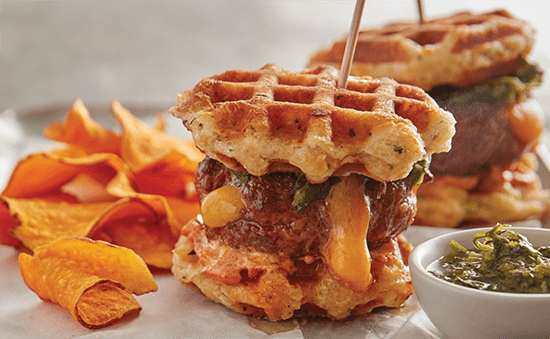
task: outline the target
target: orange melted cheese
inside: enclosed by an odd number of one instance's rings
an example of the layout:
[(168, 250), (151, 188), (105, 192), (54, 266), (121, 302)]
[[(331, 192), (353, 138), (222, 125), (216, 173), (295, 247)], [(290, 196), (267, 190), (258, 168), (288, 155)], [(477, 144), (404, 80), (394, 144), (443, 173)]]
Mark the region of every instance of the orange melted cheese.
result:
[(228, 223), (239, 219), (245, 206), (241, 198), (238, 188), (230, 184), (228, 184), (217, 189), (207, 194), (201, 204), (201, 214), (205, 224), (210, 227), (222, 227), (228, 224)]
[(519, 141), (525, 144), (532, 144), (536, 145), (541, 134), (542, 134), (544, 127), (544, 117), (539, 107), (531, 100), (519, 104), (511, 106), (507, 113), (507, 116), (514, 135)]
[(349, 285), (350, 288), (356, 291), (363, 291), (372, 283), (371, 266), (371, 259), (366, 239), (370, 217), (370, 208), (367, 198), (364, 193), (364, 180), (360, 180), (357, 175), (351, 175), (346, 177), (342, 177), (342, 181), (333, 187), (327, 201), (328, 209), (332, 224), (330, 239), (323, 252), (327, 265), (333, 274)]

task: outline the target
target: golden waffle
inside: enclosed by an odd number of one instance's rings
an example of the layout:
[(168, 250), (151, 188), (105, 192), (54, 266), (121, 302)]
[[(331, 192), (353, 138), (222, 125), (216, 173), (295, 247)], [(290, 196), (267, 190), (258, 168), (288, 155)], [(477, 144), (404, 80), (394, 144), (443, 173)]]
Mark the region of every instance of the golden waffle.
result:
[[(387, 76), (399, 82), (418, 86), (428, 91), (435, 86), (448, 84), (461, 87), (472, 85), (494, 77), (514, 72), (519, 66), (519, 58), (524, 57), (530, 52), (535, 40), (535, 30), (525, 21), (516, 18), (504, 10), (477, 14), (462, 12), (446, 17), (428, 21), (423, 24), (416, 22), (393, 23), (378, 29), (365, 30), (359, 33), (351, 74), (378, 77)], [(343, 38), (330, 47), (320, 50), (310, 58), (309, 67), (321, 64), (329, 64), (340, 68), (347, 38)]]
[(275, 65), (269, 64), (255, 71), (234, 70), (203, 79), (194, 88), (178, 94), (178, 103), (169, 112), (183, 121), (184, 125), (190, 130), (197, 146), (209, 156), (222, 162), (228, 167), (247, 172), (257, 176), (284, 170), (302, 171), (312, 183), (322, 182), (332, 175), (341, 175), (351, 172), (363, 174), (380, 181), (393, 181), (407, 176), (415, 162), (425, 159), (431, 153), (449, 151), (455, 121), (451, 114), (439, 108), (433, 99), (417, 87), (399, 84), (390, 78), (350, 77), (347, 89), (337, 87), (338, 70), (330, 66), (323, 66), (298, 72), (286, 71)]
[[(374, 308), (383, 307), (397, 308), (404, 304), (413, 291), (410, 275), (406, 262), (411, 250), (411, 244), (402, 236), (384, 242), (382, 246), (370, 252), (372, 258), (371, 275), (377, 278), (363, 291), (354, 291), (333, 274), (325, 264), (321, 262), (313, 276), (295, 280), (289, 277), (295, 270), (295, 262), (299, 261), (275, 254), (270, 254), (233, 248), (218, 241), (209, 241), (204, 232), (204, 227), (198, 219), (194, 219), (184, 226), (185, 235), (181, 235), (174, 249), (172, 272), (177, 280), (212, 300), (238, 312), (262, 318), (266, 317), (275, 321), (288, 319), (292, 317), (325, 317), (342, 320), (350, 316), (370, 313)], [(260, 272), (257, 277), (245, 282), (241, 279), (242, 272)], [(239, 280), (230, 283), (225, 281), (227, 276), (234, 276)]]

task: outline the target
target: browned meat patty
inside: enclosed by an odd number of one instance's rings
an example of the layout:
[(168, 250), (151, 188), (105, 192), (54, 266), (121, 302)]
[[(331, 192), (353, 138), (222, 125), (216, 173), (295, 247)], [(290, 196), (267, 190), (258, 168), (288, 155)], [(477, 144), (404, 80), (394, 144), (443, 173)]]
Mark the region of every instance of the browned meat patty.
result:
[[(258, 176), (248, 175), (239, 188), (243, 200), (248, 208), (240, 219), (220, 228), (207, 228), (206, 234), (209, 239), (219, 239), (233, 248), (250, 247), (265, 253), (278, 253), (293, 257), (311, 255), (316, 256), (328, 239), (330, 223), (325, 200), (314, 200), (303, 212), (298, 212), (296, 207), (292, 205), (298, 173), (280, 173)], [(415, 198), (405, 181), (382, 183), (365, 177), (365, 194), (371, 202), (371, 218), (367, 237), (369, 248), (376, 248), (388, 237), (393, 237), (406, 230), (415, 212)], [(232, 181), (231, 172), (221, 163), (208, 157), (197, 167), (195, 183), (200, 202), (210, 192)]]
[(524, 146), (514, 137), (507, 115), (507, 111), (513, 103), (500, 104), (496, 103), (470, 101), (465, 103), (459, 103), (443, 99), (436, 93), (431, 93), (441, 106), (453, 114), (457, 122), (455, 126), (456, 133), (452, 140), (452, 149), (447, 153), (433, 154), (429, 170), (436, 176), (442, 175), (463, 176), (473, 175), (483, 171), (487, 171), (493, 166), (505, 165), (521, 157)]

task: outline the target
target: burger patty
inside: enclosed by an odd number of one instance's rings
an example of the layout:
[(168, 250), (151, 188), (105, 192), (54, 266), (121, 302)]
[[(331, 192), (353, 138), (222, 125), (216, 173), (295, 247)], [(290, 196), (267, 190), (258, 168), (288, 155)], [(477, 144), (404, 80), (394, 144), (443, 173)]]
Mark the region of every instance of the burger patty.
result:
[(436, 176), (441, 175), (464, 176), (474, 175), (480, 172), (487, 171), (493, 166), (502, 166), (520, 158), (524, 147), (516, 138), (513, 133), (507, 115), (507, 111), (512, 103), (503, 104), (473, 101), (464, 103), (456, 103), (442, 99), (437, 92), (429, 93), (434, 97), (439, 105), (452, 113), (456, 120), (456, 133), (452, 140), (452, 149), (447, 153), (433, 154), (429, 170)]
[[(239, 187), (242, 199), (247, 207), (240, 219), (219, 228), (206, 228), (206, 235), (210, 240), (217, 239), (234, 248), (249, 247), (265, 253), (277, 253), (292, 257), (301, 257), (307, 255), (316, 256), (327, 241), (331, 224), (325, 200), (313, 200), (303, 212), (298, 212), (296, 207), (292, 205), (298, 173), (278, 173), (261, 176), (248, 175)], [(415, 214), (415, 197), (405, 180), (384, 184), (365, 177), (365, 195), (370, 199), (371, 215), (367, 238), (369, 249), (376, 248), (389, 237), (394, 237), (406, 230)], [(195, 181), (196, 190), (200, 201), (210, 192), (232, 181), (231, 171), (218, 161), (206, 157), (199, 165), (196, 172)]]

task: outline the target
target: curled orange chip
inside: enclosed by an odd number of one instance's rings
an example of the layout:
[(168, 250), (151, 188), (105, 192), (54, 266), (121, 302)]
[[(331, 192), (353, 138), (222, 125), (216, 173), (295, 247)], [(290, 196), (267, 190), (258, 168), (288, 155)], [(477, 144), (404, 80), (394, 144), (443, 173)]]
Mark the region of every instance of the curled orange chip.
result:
[(76, 99), (73, 103), (71, 107), (66, 113), (64, 122), (51, 124), (46, 127), (43, 132), (46, 137), (52, 140), (61, 142), (72, 145), (88, 153), (110, 153), (119, 154), (120, 150), (120, 135), (100, 125), (91, 118), (88, 110), (80, 99)]
[(70, 180), (79, 172), (78, 168), (72, 165), (63, 163), (51, 158), (47, 153), (34, 153), (20, 160), (12, 173), (7, 185), (2, 193), (3, 196), (18, 198), (33, 197), (43, 195), (58, 188), (64, 183)]
[(178, 152), (171, 152), (154, 164), (147, 167), (135, 174), (135, 184), (139, 192), (160, 195), (167, 197), (174, 197), (182, 199), (198, 201), (193, 182), (197, 163), (189, 159), (184, 155)]
[(87, 237), (93, 230), (96, 224), (95, 221), (110, 208), (111, 203), (74, 204), (65, 202), (56, 202), (37, 199), (23, 199), (0, 197), (0, 201), (6, 206), (13, 219), (9, 222), (18, 226), (10, 230), (15, 238), (19, 239), (24, 246), (32, 250), (39, 246), (46, 245), (59, 238), (72, 237)]
[(205, 156), (199, 151), (191, 140), (186, 140), (175, 138), (164, 133), (159, 129), (150, 127), (137, 118), (127, 109), (120, 105), (119, 101), (113, 101), (111, 105), (112, 112), (122, 128), (122, 136), (120, 153), (123, 160), (130, 168), (132, 172), (137, 173), (149, 166), (155, 164), (168, 155), (173, 152), (177, 152), (186, 158), (190, 163), (188, 168), (196, 168), (197, 165)]
[(127, 166), (123, 163), (121, 158), (116, 155), (108, 153), (99, 153), (87, 155), (74, 148), (69, 148), (39, 153), (35, 153), (28, 156), (18, 162), (2, 194), (4, 196), (16, 198), (20, 198), (43, 197), (60, 189), (63, 185), (72, 180), (81, 173), (85, 173), (91, 177), (96, 181), (105, 185), (115, 177), (118, 173), (122, 172), (127, 176), (132, 176)]
[[(178, 199), (167, 197), (166, 200), (174, 215), (181, 225), (185, 225), (189, 221), (195, 218), (200, 212), (200, 206), (198, 202), (194, 201), (190, 201)], [(181, 226), (179, 225), (171, 224), (173, 232), (179, 234), (181, 231)]]
[(160, 268), (169, 269), (172, 264), (172, 252), (183, 224), (179, 223), (173, 214), (165, 198), (160, 196), (137, 194), (132, 197), (123, 198), (114, 204), (103, 214), (94, 227), (101, 234), (93, 234), (92, 237), (104, 239), (114, 244), (132, 249), (149, 265)]
[(140, 295), (146, 293), (157, 291), (158, 287), (151, 273), (141, 258), (131, 250), (101, 241), (94, 241), (83, 238), (67, 238), (57, 240), (47, 245), (35, 248), (33, 256), (23, 253), (19, 256), (20, 270), (25, 284), (43, 300), (50, 300), (59, 304), (66, 309), (70, 311), (79, 323), (88, 328), (100, 328), (108, 325), (130, 313), (140, 311), (141, 307), (131, 294)]

